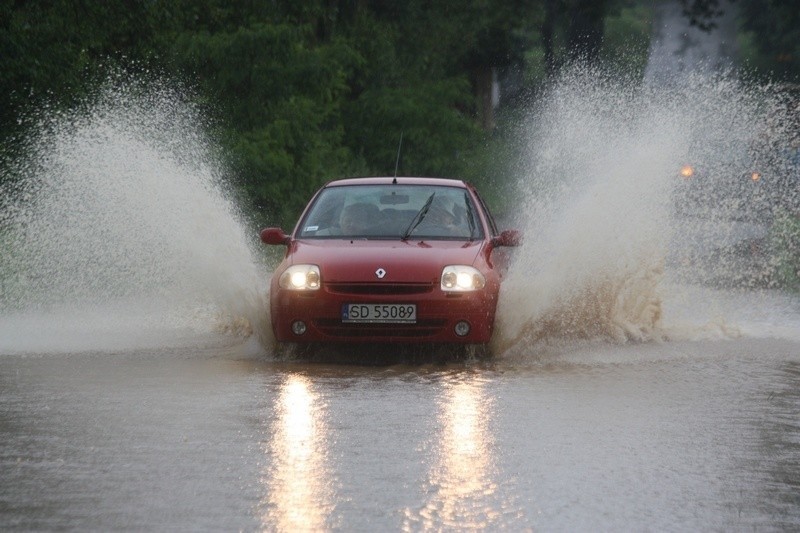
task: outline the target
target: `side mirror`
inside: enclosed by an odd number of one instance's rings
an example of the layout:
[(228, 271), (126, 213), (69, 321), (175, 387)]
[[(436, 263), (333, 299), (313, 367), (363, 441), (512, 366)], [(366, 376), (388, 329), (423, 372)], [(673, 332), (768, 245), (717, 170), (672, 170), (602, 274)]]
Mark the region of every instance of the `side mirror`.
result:
[(261, 230), (260, 235), (261, 240), (266, 244), (275, 245), (284, 245), (289, 243), (290, 237), (284, 233), (282, 228), (266, 228)]
[(517, 230), (503, 230), (500, 235), (492, 239), (492, 243), (494, 247), (507, 246), (512, 247), (519, 246), (522, 242), (522, 234)]

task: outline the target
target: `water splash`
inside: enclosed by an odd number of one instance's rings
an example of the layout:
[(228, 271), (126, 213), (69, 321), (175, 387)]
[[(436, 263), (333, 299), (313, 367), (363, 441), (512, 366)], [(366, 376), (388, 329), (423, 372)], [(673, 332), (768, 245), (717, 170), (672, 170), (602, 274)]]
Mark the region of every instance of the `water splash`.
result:
[(24, 157), (17, 163), (2, 192), (3, 214), (0, 223), (5, 249), (0, 274), (0, 350), (53, 349), (101, 349), (145, 346), (167, 342), (167, 338), (225, 331), (242, 335), (265, 334), (264, 275), (251, 248), (251, 234), (225, 188), (225, 172), (207, 135), (202, 115), (172, 83), (112, 80), (89, 101), (68, 113), (40, 112)]
[[(711, 329), (724, 336), (740, 330), (719, 315), (688, 318), (692, 308), (674, 304), (703, 287), (717, 287), (725, 290), (769, 286), (775, 256), (764, 247), (776, 212), (798, 205), (797, 176), (786, 154), (792, 143), (791, 116), (785, 95), (770, 87), (748, 85), (727, 74), (713, 77), (690, 75), (674, 86), (652, 86), (621, 79), (597, 69), (577, 67), (565, 73), (526, 122), (530, 157), (524, 177), (519, 184), (519, 222), (527, 240), (518, 252), (501, 295), (495, 353), (523, 352), (540, 343), (582, 340), (639, 341), (707, 335)], [(691, 164), (697, 173), (689, 179), (680, 176), (681, 167)], [(750, 178), (757, 169), (763, 177), (760, 181)]]
[[(567, 72), (528, 118), (529, 159), (524, 179), (518, 184), (519, 222), (526, 238), (502, 290), (494, 353), (534, 352), (539, 343), (609, 340), (614, 342), (743, 335), (790, 336), (800, 331), (800, 305), (794, 296), (769, 290), (775, 257), (767, 239), (777, 211), (798, 207), (797, 168), (784, 156), (792, 131), (784, 95), (772, 88), (745, 84), (731, 77), (691, 77), (672, 87), (642, 86), (595, 70), (578, 68)], [(273, 345), (266, 306), (266, 269), (250, 245), (256, 239), (225, 188), (225, 174), (200, 112), (172, 84), (129, 81), (111, 83), (80, 108), (63, 114), (41, 110), (24, 156), (2, 181), (0, 212), (0, 352), (135, 349), (218, 341), (220, 332), (258, 339), (268, 351)], [(689, 163), (698, 170), (691, 179), (680, 178), (679, 169)], [(761, 180), (742, 179), (756, 168)], [(752, 287), (767, 288), (755, 296)]]

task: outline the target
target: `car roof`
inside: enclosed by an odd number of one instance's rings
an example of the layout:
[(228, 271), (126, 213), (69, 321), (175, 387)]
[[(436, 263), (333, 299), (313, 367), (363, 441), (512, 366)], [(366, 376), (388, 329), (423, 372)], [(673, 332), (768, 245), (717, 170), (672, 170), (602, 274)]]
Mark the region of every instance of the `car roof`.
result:
[(327, 183), (325, 187), (331, 187), (353, 185), (389, 185), (393, 184), (404, 185), (431, 185), (448, 186), (466, 188), (467, 184), (462, 180), (445, 178), (425, 177), (358, 177), (356, 178), (348, 178), (336, 180)]

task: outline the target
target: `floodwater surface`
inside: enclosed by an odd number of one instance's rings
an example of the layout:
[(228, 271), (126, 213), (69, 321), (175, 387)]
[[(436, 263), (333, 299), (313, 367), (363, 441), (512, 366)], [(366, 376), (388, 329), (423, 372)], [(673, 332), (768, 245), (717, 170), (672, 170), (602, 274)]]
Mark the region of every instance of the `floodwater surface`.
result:
[(240, 356), (241, 346), (213, 346), (120, 354), (75, 354), (0, 357), (0, 523), (8, 529), (349, 531), (502, 529), (521, 530), (788, 530), (800, 528), (800, 343), (759, 339), (583, 348), (528, 364), (498, 360), (461, 364), (382, 367), (269, 362)]

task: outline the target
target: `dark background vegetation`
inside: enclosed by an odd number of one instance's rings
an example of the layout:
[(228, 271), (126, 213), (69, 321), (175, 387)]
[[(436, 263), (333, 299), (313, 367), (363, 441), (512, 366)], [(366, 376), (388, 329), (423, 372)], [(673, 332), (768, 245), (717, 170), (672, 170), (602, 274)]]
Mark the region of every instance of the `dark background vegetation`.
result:
[[(398, 141), (404, 135), (399, 175), (460, 176), (485, 188), (490, 203), (498, 203), (505, 177), (513, 173), (515, 119), (565, 63), (574, 60), (611, 61), (628, 75), (640, 76), (646, 62), (653, 3), (645, 0), (467, 0), (459, 2), (411, 0), (121, 0), (105, 2), (90, 0), (0, 1), (0, 180), (14, 179), (7, 170), (25, 133), (21, 115), (46, 103), (52, 110), (71, 106), (89, 94), (114, 70), (144, 76), (158, 73), (191, 86), (195, 99), (217, 123), (214, 133), (228, 157), (236, 187), (249, 207), (258, 208), (267, 222), (290, 226), (313, 191), (327, 180), (349, 175), (381, 175), (394, 173)], [(800, 72), (800, 16), (793, 0), (736, 0), (740, 10), (743, 53), (762, 74), (794, 81)], [(714, 0), (682, 0), (687, 18), (711, 31), (720, 3)], [(492, 79), (502, 79), (501, 107), (492, 106)]]

